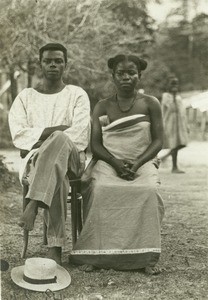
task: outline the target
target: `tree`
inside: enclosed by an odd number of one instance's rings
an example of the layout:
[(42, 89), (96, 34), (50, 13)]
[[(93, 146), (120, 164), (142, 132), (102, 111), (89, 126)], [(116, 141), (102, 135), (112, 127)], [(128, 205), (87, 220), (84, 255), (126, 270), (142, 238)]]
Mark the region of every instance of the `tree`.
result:
[(158, 54), (158, 58), (162, 63), (166, 65), (170, 73), (174, 73), (179, 77), (182, 90), (204, 89), (207, 88), (208, 77), (207, 76), (207, 64), (208, 52), (207, 47), (208, 33), (206, 29), (208, 20), (208, 15), (204, 14), (197, 15), (191, 19), (190, 17), (189, 10), (191, 6), (196, 6), (196, 1), (179, 0), (178, 3), (179, 6), (169, 14), (166, 21), (160, 26), (158, 35), (156, 41), (156, 51)]
[(196, 87), (203, 90), (207, 89), (208, 85), (208, 34), (207, 30), (208, 22), (208, 15), (206, 14), (200, 14), (193, 19), (193, 39), (192, 56), (193, 60), (192, 62), (194, 70), (193, 75), (194, 83)]
[[(35, 0), (31, 1), (17, 0), (8, 1), (2, 0), (1, 6), (0, 24), (3, 29), (0, 35), (1, 40), (0, 49), (1, 49), (0, 56), (6, 70), (12, 73), (17, 69), (25, 70), (29, 75), (28, 80), (28, 85), (31, 85), (31, 77), (34, 72), (34, 63), (38, 58), (38, 48), (47, 42), (57, 41), (65, 44), (69, 50), (69, 68), (66, 74), (66, 81), (83, 86), (88, 92), (93, 103), (107, 92), (105, 88), (101, 91), (100, 87), (105, 85), (108, 78), (108, 74), (106, 64), (107, 58), (120, 52), (133, 52), (139, 54), (143, 54), (150, 43), (154, 43), (154, 37), (153, 20), (147, 15), (146, 5), (147, 1), (143, 0), (139, 1), (133, 0), (81, 0), (77, 1), (71, 0)], [(14, 91), (13, 100), (15, 95)]]

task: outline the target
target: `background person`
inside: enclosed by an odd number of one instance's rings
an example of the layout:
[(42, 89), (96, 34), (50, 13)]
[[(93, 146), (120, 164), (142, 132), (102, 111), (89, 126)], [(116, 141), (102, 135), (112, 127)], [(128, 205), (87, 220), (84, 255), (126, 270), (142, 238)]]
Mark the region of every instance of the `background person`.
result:
[(170, 155), (172, 156), (172, 173), (176, 173), (180, 174), (185, 172), (178, 168), (178, 160), (177, 162), (178, 155), (178, 151), (182, 148), (186, 146), (188, 142), (188, 134), (186, 116), (186, 112), (182, 102), (181, 96), (178, 94), (179, 84), (177, 77), (170, 77), (168, 83), (168, 91), (162, 94), (162, 109), (164, 125), (164, 140), (163, 149), (170, 149), (167, 154), (161, 157), (161, 161), (165, 159)]
[(90, 128), (90, 108), (88, 96), (82, 88), (72, 85), (65, 85), (62, 78), (67, 62), (67, 50), (63, 45), (55, 43), (50, 43), (39, 49), (40, 63), (43, 75), (42, 83), (36, 88), (26, 88), (16, 97), (9, 113), (9, 124), (13, 142), (16, 147), (23, 150), (28, 153), (26, 157), (23, 161), (24, 176), (29, 184), (29, 189), (26, 196), (30, 201), (25, 210), (20, 220), (19, 225), (27, 230), (32, 230), (39, 207), (44, 207), (44, 220), (47, 227), (47, 239), (49, 250), (49, 256), (61, 264), (61, 251), (65, 241), (65, 229), (66, 207), (67, 196), (69, 191), (69, 182), (68, 177), (73, 178), (79, 175), (83, 166), (85, 158), (83, 154), (89, 142)]
[(162, 147), (163, 130), (160, 103), (155, 97), (138, 93), (136, 89), (141, 76), (141, 72), (146, 68), (147, 64), (144, 60), (132, 55), (118, 55), (108, 60), (108, 65), (111, 71), (116, 90), (116, 94), (97, 103), (93, 113), (91, 148), (94, 156), (94, 162), (90, 164), (84, 174), (82, 183), (84, 204), (84, 227), (71, 255), (70, 260), (78, 264), (84, 264), (82, 270), (91, 271), (94, 267), (103, 268), (111, 268), (119, 270), (128, 270), (145, 268), (146, 273), (156, 274), (158, 270), (155, 266), (159, 258), (161, 250), (160, 237), (161, 223), (164, 211), (162, 200), (157, 190), (158, 182), (158, 169), (156, 156)]

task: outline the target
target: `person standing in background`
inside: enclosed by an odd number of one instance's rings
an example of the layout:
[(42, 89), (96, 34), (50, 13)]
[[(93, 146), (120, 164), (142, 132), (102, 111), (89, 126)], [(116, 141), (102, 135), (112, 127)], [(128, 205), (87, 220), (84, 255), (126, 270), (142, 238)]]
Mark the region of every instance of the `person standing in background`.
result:
[(186, 146), (188, 142), (188, 132), (185, 109), (183, 105), (181, 96), (178, 94), (179, 88), (179, 82), (177, 77), (173, 76), (168, 79), (168, 88), (167, 92), (163, 93), (162, 98), (162, 110), (164, 126), (164, 138), (163, 149), (171, 149), (168, 153), (161, 158), (162, 161), (170, 155), (172, 156), (172, 173), (181, 174), (186, 173), (178, 168), (178, 151), (182, 148)]

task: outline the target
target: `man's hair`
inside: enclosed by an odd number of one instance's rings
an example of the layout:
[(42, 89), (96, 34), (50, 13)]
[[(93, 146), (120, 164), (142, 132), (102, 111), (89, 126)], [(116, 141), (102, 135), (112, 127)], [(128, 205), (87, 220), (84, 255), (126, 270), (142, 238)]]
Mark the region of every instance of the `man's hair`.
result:
[(62, 51), (64, 55), (65, 63), (67, 63), (67, 50), (62, 44), (56, 43), (49, 43), (45, 45), (39, 49), (39, 57), (40, 63), (43, 55), (43, 52), (48, 50), (57, 51)]

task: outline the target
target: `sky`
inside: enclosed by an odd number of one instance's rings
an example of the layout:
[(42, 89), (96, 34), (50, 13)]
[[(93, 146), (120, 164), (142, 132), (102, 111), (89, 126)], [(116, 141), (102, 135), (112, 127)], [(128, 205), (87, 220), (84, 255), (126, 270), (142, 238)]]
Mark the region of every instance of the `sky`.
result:
[[(176, 0), (161, 0), (162, 4), (149, 4), (148, 7), (150, 15), (159, 23), (164, 21), (167, 15), (171, 10), (172, 9), (177, 7), (178, 5), (178, 1)], [(194, 1), (188, 0), (188, 4), (190, 9), (190, 15), (189, 17), (190, 19), (198, 13), (204, 12), (204, 13), (208, 14), (208, 0), (195, 0), (195, 1), (197, 4), (197, 10), (196, 12), (196, 8), (193, 7), (192, 3), (194, 3)]]

